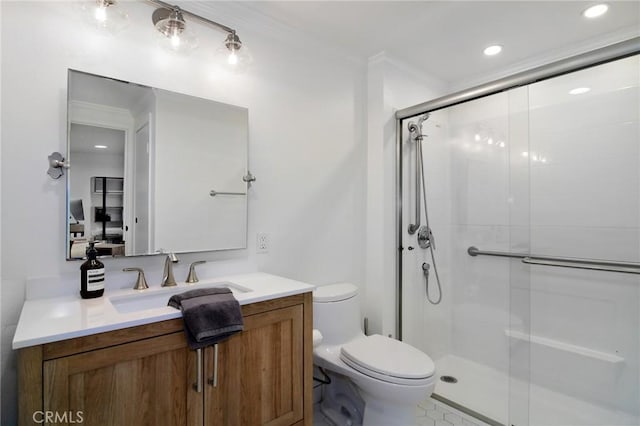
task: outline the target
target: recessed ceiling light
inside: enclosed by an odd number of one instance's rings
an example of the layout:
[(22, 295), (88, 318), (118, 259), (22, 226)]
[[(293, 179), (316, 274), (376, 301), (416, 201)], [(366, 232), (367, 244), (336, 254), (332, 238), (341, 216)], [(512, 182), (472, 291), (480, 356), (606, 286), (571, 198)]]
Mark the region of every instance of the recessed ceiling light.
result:
[(575, 88), (569, 91), (569, 94), (573, 95), (577, 95), (586, 93), (590, 91), (591, 89), (587, 87), (577, 87), (579, 88)]
[(94, 148), (99, 149), (106, 149), (109, 148), (105, 145), (94, 145)]
[(492, 56), (497, 54), (501, 52), (502, 50), (502, 46), (498, 45), (493, 45), (484, 49), (484, 54), (488, 56)]
[(588, 8), (583, 12), (583, 16), (587, 18), (594, 18), (598, 17), (602, 15), (608, 11), (608, 5), (606, 4), (598, 4)]

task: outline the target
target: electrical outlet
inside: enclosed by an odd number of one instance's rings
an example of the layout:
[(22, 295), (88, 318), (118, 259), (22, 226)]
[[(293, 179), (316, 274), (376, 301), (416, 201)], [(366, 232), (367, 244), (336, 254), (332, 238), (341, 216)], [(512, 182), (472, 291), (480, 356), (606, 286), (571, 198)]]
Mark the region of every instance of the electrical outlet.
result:
[(257, 233), (256, 248), (256, 252), (259, 253), (267, 253), (269, 250), (269, 235), (266, 233)]

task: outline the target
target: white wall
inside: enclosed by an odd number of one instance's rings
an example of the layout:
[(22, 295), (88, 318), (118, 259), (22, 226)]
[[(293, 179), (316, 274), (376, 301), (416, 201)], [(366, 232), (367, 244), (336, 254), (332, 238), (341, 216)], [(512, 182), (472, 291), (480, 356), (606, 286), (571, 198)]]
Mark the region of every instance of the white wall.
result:
[[(203, 277), (258, 269), (317, 284), (339, 281), (363, 282), (364, 260), (363, 245), (365, 206), (365, 148), (362, 137), (363, 113), (362, 66), (310, 40), (236, 10), (242, 5), (207, 4), (219, 12), (212, 18), (236, 27), (254, 56), (254, 67), (245, 75), (235, 76), (213, 71), (208, 43), (217, 47), (225, 35), (198, 25), (201, 49), (188, 58), (174, 58), (157, 50), (150, 18), (153, 8), (144, 3), (126, 3), (132, 25), (124, 32), (114, 37), (101, 36), (86, 28), (73, 5), (59, 2), (2, 2), (2, 255), (2, 347), (9, 348), (25, 295), (25, 280), (30, 277), (71, 276), (70, 291), (76, 292), (79, 263), (64, 261), (65, 181), (53, 181), (45, 174), (46, 156), (53, 151), (64, 152), (66, 144), (66, 83), (68, 67), (242, 106), (249, 108), (250, 169), (257, 177), (249, 196), (248, 250), (183, 255), (175, 276), (186, 276), (186, 265), (192, 260), (207, 259), (211, 261), (200, 273)], [(2, 361), (2, 424), (15, 424), (16, 389), (15, 354), (5, 349)], [(162, 259), (155, 257), (106, 260), (107, 281), (125, 266), (142, 266), (148, 271), (149, 285), (159, 285)], [(255, 233), (270, 233), (270, 253), (255, 255)]]
[[(4, 370), (2, 360), (7, 358), (10, 353), (8, 349), (9, 345), (4, 344), (4, 338), (2, 337), (5, 333), (4, 327), (2, 303), (2, 286), (0, 281), (0, 374)], [(0, 117), (2, 117), (3, 106), (2, 97), (2, 91), (3, 83), (2, 68), (0, 65)], [(2, 403), (3, 387), (1, 384), (1, 375), (0, 378), (0, 420), (3, 418), (2, 415), (4, 411), (2, 408), (3, 404)], [(0, 277), (2, 277), (2, 244), (0, 243)], [(2, 231), (3, 225), (2, 216), (0, 213), (0, 242), (2, 241)], [(3, 133), (0, 129), (0, 160), (1, 159)], [(2, 187), (2, 161), (0, 161), (0, 188)], [(0, 7), (0, 23), (3, 20), (2, 7)], [(2, 46), (3, 39), (2, 35), (2, 31), (0, 31), (0, 46)], [(2, 211), (2, 200), (0, 196), (0, 212)]]
[(416, 70), (382, 52), (370, 58), (368, 62), (367, 89), (368, 94), (367, 101), (367, 201), (366, 234), (364, 241), (366, 248), (366, 298), (364, 311), (369, 320), (369, 332), (396, 336), (396, 252), (395, 201), (396, 185), (395, 166), (396, 150), (395, 127), (395, 111), (436, 97), (445, 93), (445, 83), (432, 78), (428, 74)]

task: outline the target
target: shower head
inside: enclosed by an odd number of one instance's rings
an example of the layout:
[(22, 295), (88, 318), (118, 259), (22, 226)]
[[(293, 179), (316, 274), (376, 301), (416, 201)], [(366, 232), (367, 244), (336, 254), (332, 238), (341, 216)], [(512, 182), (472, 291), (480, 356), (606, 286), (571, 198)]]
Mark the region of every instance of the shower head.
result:
[(422, 127), (423, 122), (427, 120), (431, 114), (426, 113), (418, 118), (417, 123), (412, 121), (408, 123), (408, 129), (411, 134), (411, 139), (416, 142), (423, 140)]
[(425, 113), (425, 114), (418, 118), (418, 125), (421, 126), (423, 122), (429, 119), (430, 115), (430, 113)]

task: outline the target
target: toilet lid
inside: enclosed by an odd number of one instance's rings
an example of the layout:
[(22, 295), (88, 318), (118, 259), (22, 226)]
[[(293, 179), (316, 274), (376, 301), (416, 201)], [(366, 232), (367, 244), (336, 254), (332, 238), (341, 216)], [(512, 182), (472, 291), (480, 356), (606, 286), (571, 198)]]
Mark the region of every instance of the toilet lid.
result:
[(423, 379), (432, 376), (435, 371), (435, 366), (432, 360), (425, 354), (419, 350), (403, 342), (380, 335), (372, 335), (358, 339), (341, 346), (341, 359), (366, 374), (363, 369), (387, 376), (405, 379)]
[(316, 287), (313, 291), (313, 302), (318, 303), (325, 303), (345, 300), (355, 296), (359, 290), (355, 285), (348, 283), (336, 283), (338, 284), (333, 284)]

